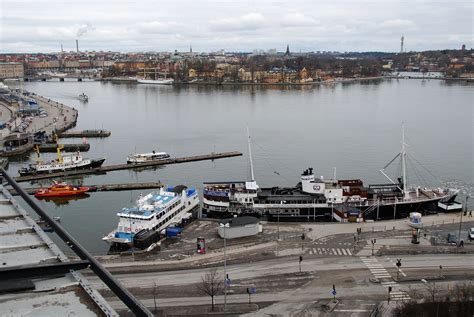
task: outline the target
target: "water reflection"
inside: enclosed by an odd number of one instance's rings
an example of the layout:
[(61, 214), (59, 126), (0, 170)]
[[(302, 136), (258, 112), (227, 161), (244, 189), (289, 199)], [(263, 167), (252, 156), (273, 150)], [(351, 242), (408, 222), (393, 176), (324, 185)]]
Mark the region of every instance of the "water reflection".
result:
[(70, 203), (90, 197), (90, 195), (86, 193), (82, 194), (68, 197), (40, 197), (42, 198), (37, 197), (36, 199), (46, 202), (51, 202), (58, 207), (70, 204)]

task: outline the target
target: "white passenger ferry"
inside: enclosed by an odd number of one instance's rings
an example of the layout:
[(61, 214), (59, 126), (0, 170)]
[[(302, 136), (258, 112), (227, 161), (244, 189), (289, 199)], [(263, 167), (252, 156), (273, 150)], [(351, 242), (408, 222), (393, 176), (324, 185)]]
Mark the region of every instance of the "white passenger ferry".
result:
[(152, 161), (168, 159), (171, 156), (165, 152), (157, 152), (153, 151), (150, 153), (136, 153), (132, 154), (127, 157), (127, 164), (143, 163)]
[(189, 212), (199, 205), (199, 200), (197, 191), (193, 188), (188, 188), (182, 184), (174, 187), (161, 188), (159, 191), (152, 192), (145, 196), (140, 196), (135, 206), (130, 208), (123, 208), (117, 215), (119, 219), (118, 227), (102, 239), (111, 244), (115, 244), (119, 246), (133, 246), (134, 240), (138, 234), (149, 233), (158, 233), (172, 225), (178, 224), (189, 216)]

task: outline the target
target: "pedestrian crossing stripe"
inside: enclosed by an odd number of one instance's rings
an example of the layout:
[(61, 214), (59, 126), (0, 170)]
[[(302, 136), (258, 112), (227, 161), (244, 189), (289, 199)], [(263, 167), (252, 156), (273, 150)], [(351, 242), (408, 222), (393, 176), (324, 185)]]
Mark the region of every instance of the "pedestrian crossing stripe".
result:
[(308, 252), (311, 255), (326, 255), (345, 256), (351, 256), (352, 252), (348, 249), (340, 248), (310, 248)]

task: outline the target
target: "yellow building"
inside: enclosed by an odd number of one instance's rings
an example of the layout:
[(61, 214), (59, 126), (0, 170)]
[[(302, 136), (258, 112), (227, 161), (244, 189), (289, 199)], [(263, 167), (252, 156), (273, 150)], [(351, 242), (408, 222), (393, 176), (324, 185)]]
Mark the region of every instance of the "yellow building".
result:
[(24, 77), (24, 68), (23, 63), (17, 62), (0, 62), (0, 78), (17, 78)]
[(195, 78), (197, 77), (197, 73), (195, 69), (191, 68), (188, 71), (188, 77), (191, 78)]

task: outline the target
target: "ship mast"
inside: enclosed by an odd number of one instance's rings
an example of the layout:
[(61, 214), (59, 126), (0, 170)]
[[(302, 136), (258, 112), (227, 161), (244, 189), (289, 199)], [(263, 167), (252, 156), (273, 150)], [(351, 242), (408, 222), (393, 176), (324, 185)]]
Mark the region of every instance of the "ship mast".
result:
[(249, 129), (247, 125), (248, 144), (248, 148), (249, 158), (250, 165), (251, 181), (253, 182), (255, 181), (254, 174), (253, 165), (251, 149), (251, 142), (250, 138)]
[(409, 193), (407, 188), (407, 184), (406, 165), (406, 159), (405, 140), (404, 125), (402, 122), (402, 142), (401, 159), (402, 175), (403, 189), (404, 197), (407, 198)]

